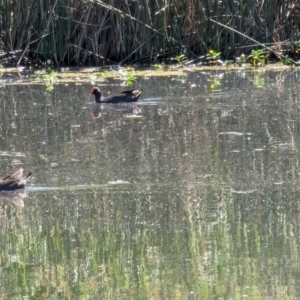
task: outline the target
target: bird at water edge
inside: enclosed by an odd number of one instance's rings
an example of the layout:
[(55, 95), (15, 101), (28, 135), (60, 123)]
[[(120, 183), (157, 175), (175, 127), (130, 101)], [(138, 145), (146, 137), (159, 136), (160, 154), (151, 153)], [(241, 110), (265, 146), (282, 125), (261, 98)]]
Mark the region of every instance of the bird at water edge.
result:
[(0, 180), (0, 191), (11, 191), (13, 190), (25, 188), (27, 181), (31, 175), (32, 174), (30, 171), (26, 177), (22, 177), (23, 175), (23, 169), (21, 168), (15, 172), (14, 173), (7, 176)]

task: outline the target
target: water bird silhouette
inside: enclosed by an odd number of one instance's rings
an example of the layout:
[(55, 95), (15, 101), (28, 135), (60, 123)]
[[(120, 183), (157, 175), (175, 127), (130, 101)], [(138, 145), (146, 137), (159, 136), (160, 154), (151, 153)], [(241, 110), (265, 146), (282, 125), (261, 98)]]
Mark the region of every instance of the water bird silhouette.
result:
[(31, 175), (32, 174), (30, 171), (26, 177), (22, 177), (23, 175), (23, 170), (21, 167), (20, 169), (13, 173), (5, 177), (1, 180), (0, 181), (0, 191), (13, 191), (13, 190), (25, 188), (27, 181)]
[(90, 93), (90, 94), (94, 94), (96, 103), (120, 103), (133, 102), (137, 102), (142, 92), (142, 90), (133, 90), (123, 91), (117, 94), (116, 94), (109, 96), (105, 96), (107, 97), (102, 96), (100, 89), (97, 87), (93, 87)]

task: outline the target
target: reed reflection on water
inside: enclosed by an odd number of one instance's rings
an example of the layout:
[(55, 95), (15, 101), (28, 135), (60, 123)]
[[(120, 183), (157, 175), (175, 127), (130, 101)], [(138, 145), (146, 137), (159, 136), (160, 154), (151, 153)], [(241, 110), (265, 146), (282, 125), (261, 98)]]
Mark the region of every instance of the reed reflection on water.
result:
[[(298, 72), (257, 74), (244, 72), (225, 74), (216, 81), (214, 74), (190, 73), (182, 77), (139, 79), (136, 85), (143, 86), (143, 94), (136, 104), (107, 104), (95, 106), (89, 95), (90, 85), (57, 85), (52, 93), (46, 93), (43, 86), (6, 85), (0, 91), (0, 130), (1, 174), (21, 167), (34, 173), (25, 195), (0, 196), (0, 242), (1, 248), (0, 299), (14, 299), (29, 297), (36, 299), (215, 299), (268, 298), (299, 297), (298, 255), (299, 243), (299, 116), (300, 112)], [(212, 79), (217, 87), (211, 91)]]

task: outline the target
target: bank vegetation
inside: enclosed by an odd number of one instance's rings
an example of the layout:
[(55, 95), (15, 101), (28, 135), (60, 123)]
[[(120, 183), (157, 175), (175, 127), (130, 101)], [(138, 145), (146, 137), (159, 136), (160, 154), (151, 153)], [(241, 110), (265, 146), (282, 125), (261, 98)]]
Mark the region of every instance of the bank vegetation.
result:
[(297, 61), (299, 42), (300, 5), (297, 1), (283, 0), (240, 0), (236, 1), (198, 0), (52, 0), (45, 1), (28, 0), (0, 0), (0, 65), (41, 65), (47, 63), (54, 66), (98, 66), (128, 64), (148, 64), (165, 61), (170, 62), (176, 57), (184, 57), (190, 60), (200, 61), (211, 50), (220, 52), (223, 60), (236, 58), (243, 54), (249, 55), (253, 49), (266, 49), (276, 59), (287, 56)]

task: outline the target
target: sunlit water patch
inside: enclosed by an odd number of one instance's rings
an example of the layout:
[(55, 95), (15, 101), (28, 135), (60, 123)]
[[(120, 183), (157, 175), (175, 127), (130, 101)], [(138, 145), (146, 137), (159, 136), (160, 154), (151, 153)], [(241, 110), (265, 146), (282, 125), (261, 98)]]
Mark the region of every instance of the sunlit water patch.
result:
[[(232, 298), (265, 299), (298, 298), (298, 271), (297, 267), (299, 242), (299, 164), (300, 126), (299, 75), (297, 71), (282, 73), (242, 72), (237, 73), (189, 73), (170, 78), (138, 79), (135, 85), (144, 87), (140, 100), (135, 104), (105, 105), (95, 106), (88, 84), (55, 85), (52, 93), (48, 93), (43, 85), (4, 85), (0, 92), (0, 163), (3, 176), (20, 167), (34, 173), (26, 190), (8, 195), (0, 194), (0, 232), (1, 254), (0, 299), (31, 298), (76, 299), (84, 296), (93, 299), (217, 299)], [(115, 86), (102, 86), (104, 93), (122, 90), (115, 81)]]

